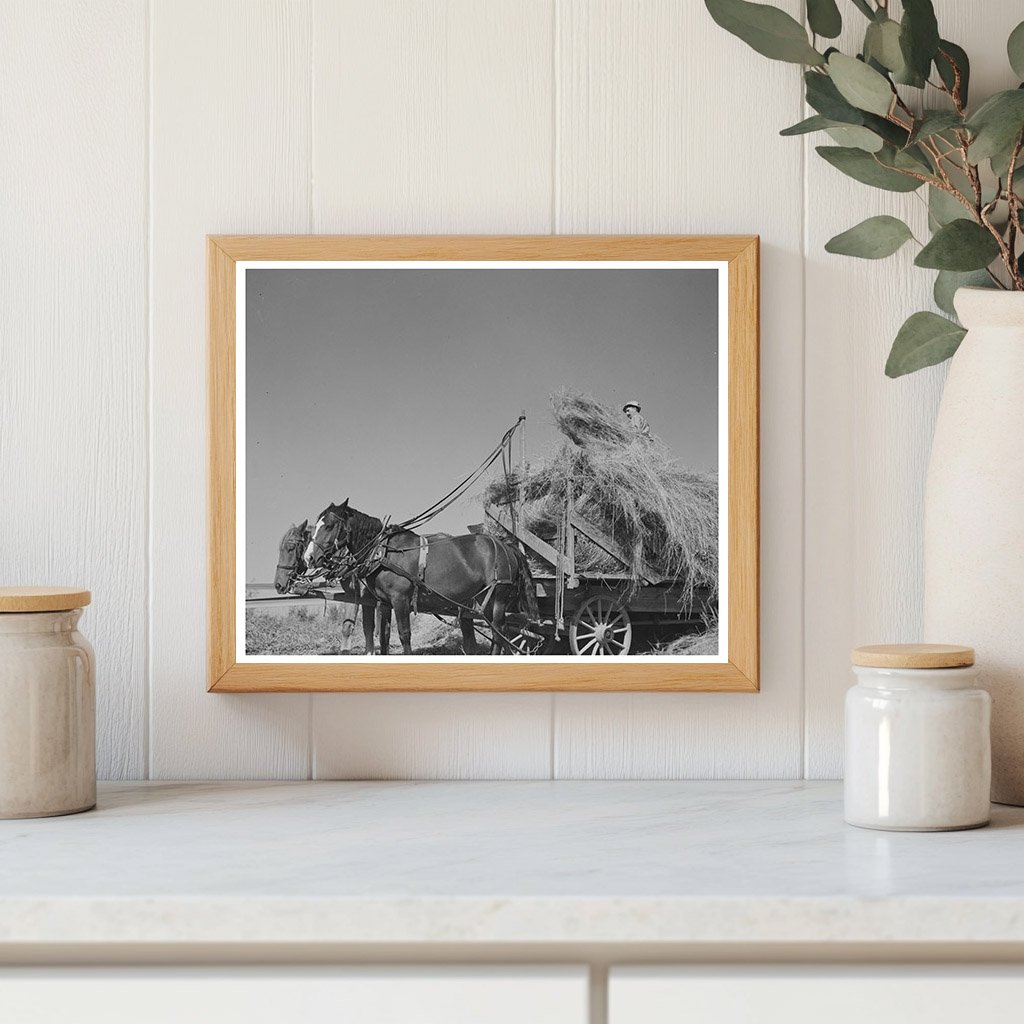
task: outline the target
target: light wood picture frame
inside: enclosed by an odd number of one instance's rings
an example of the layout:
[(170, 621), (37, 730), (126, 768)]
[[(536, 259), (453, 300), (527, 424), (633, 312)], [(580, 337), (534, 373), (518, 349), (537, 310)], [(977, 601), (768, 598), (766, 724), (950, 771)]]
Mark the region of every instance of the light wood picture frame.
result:
[[(759, 689), (759, 239), (753, 236), (209, 236), (208, 241), (209, 406), (209, 690), (219, 692), (422, 691), (695, 691), (753, 692)], [(726, 353), (720, 354), (719, 401), (727, 436), (718, 442), (723, 501), (722, 590), (729, 596), (721, 610), (724, 645), (717, 660), (668, 660), (656, 657), (539, 659), (527, 657), (452, 659), (359, 658), (290, 660), (250, 659), (239, 648), (245, 624), (239, 536), (239, 445), (239, 372), (244, 370), (244, 336), (239, 337), (239, 282), (257, 264), (323, 268), (324, 264), (450, 267), (469, 264), (562, 264), (645, 265), (716, 266), (722, 283), (719, 320)], [(438, 493), (422, 494), (422, 506), (447, 490), (448, 468), (439, 476)], [(464, 474), (450, 467), (452, 484)]]

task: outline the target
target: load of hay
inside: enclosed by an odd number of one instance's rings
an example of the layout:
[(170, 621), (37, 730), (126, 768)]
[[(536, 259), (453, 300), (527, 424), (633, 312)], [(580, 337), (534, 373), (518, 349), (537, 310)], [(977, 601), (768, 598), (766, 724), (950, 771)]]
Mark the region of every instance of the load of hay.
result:
[(575, 511), (614, 541), (626, 558), (626, 565), (577, 532), (575, 559), (577, 573), (624, 574), (638, 586), (647, 565), (663, 578), (683, 581), (690, 595), (694, 587), (708, 587), (715, 596), (718, 583), (718, 475), (697, 473), (682, 467), (659, 439), (639, 436), (623, 416), (586, 395), (563, 388), (551, 396), (555, 420), (566, 441), (541, 468), (494, 481), (484, 494), (486, 504), (515, 507), (520, 524), (550, 543), (555, 542), (565, 507), (567, 488), (572, 487)]

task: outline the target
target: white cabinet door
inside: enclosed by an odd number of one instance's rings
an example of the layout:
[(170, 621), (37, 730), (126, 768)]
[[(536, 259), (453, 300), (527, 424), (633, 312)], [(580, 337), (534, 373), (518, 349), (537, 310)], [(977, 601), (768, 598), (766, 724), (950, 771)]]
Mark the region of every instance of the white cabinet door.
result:
[(608, 1024), (824, 1024), (999, 1024), (1024, 1019), (1024, 968), (1010, 967), (974, 968), (945, 967), (843, 968), (809, 966), (800, 968), (623, 968), (610, 971)]
[(7, 1024), (202, 1024), (209, 1021), (218, 1024), (588, 1024), (588, 978), (586, 968), (262, 968), (215, 968), (136, 968), (0, 969), (0, 1020)]

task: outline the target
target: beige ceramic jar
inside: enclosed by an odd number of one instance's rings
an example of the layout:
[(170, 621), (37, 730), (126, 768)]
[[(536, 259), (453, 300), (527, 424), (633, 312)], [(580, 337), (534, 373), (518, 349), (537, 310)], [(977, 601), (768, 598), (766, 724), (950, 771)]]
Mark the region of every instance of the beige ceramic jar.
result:
[(0, 588), (0, 818), (24, 818), (68, 814), (90, 809), (96, 803), (94, 653), (89, 643), (77, 630), (78, 621), (90, 599), (89, 592), (66, 588)]

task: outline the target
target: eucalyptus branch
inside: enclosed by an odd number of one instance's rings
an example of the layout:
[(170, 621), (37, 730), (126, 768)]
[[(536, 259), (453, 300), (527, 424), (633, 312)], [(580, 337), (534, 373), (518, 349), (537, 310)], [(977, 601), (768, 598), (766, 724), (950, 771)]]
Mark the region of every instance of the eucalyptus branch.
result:
[(1020, 203), (1015, 191), (1014, 180), (1016, 168), (1024, 143), (1024, 133), (1018, 139), (1011, 154), (1007, 177), (1007, 200), (1009, 212), (1008, 237), (1007, 242), (1010, 258), (1010, 270), (1011, 276), (1017, 288), (1024, 288), (1024, 281), (1017, 260), (1016, 252), (1017, 248), (1018, 233), (1021, 227), (1020, 216)]
[[(957, 44), (943, 41), (932, 0), (906, 0), (899, 6), (884, 0), (851, 0), (867, 21), (862, 43), (844, 53), (836, 41), (844, 37), (844, 17), (835, 0), (807, 0), (805, 26), (770, 0), (703, 0), (714, 21), (766, 57), (805, 67), (808, 101), (816, 114), (782, 133), (788, 136), (829, 129), (835, 144), (817, 147), (822, 158), (851, 179), (886, 192), (912, 193), (927, 206), (929, 237), (914, 261), (919, 267), (940, 272), (934, 296), (945, 317), (928, 310), (913, 314), (899, 331), (886, 367), (887, 375), (898, 376), (944, 360), (954, 351), (963, 333), (951, 307), (952, 292), (963, 276), (1024, 292), (1024, 253), (1018, 266), (1018, 249), (1024, 249), (1024, 187), (1016, 189), (1013, 178), (1024, 161), (1024, 103), (1011, 91), (1000, 92), (980, 109), (967, 111), (971, 61)], [(871, 216), (829, 240), (825, 248), (833, 254), (872, 260), (891, 256), (916, 237), (908, 224), (895, 216)], [(915, 113), (919, 95), (903, 88), (932, 88), (948, 97), (953, 110)], [(992, 155), (1005, 153), (1008, 141), (1013, 144), (1007, 178), (998, 182), (994, 197), (986, 184)], [(1018, 78), (1024, 78), (1024, 22), (1012, 32), (1005, 51)], [(929, 185), (930, 195), (920, 196), (921, 184)]]
[(964, 143), (961, 150), (964, 161), (964, 168), (975, 195), (975, 208), (980, 220), (981, 211), (983, 203), (983, 190), (977, 165), (971, 162), (968, 153), (968, 143)]
[(953, 89), (948, 89), (943, 85), (943, 91), (950, 95), (955, 109), (963, 117), (965, 113), (965, 105), (962, 98), (962, 73), (957, 63), (948, 52), (940, 47), (937, 52), (951, 67), (954, 80)]
[(937, 148), (931, 140), (921, 140), (920, 144), (925, 151), (932, 159), (935, 165), (938, 174), (946, 185), (953, 187), (951, 182), (945, 169), (942, 165), (942, 162), (945, 157)]
[(1021, 289), (1024, 285), (1019, 272), (1016, 267), (1016, 260), (1010, 251), (1006, 241), (1003, 237), (1002, 233), (989, 219), (990, 215), (987, 208), (981, 211), (981, 223), (990, 232), (997, 242), (1000, 252), (1000, 256), (1014, 285), (1014, 289)]
[(898, 106), (911, 118), (911, 125), (916, 119), (916, 115), (912, 109), (908, 106), (897, 91), (894, 83), (891, 83), (897, 106)]
[[(955, 146), (950, 143), (940, 135), (931, 136), (930, 143), (939, 154), (941, 158), (954, 167), (962, 172), (966, 173), (963, 165), (955, 161), (953, 158), (960, 154), (960, 150)], [(940, 141), (950, 147), (944, 152), (938, 149)]]

